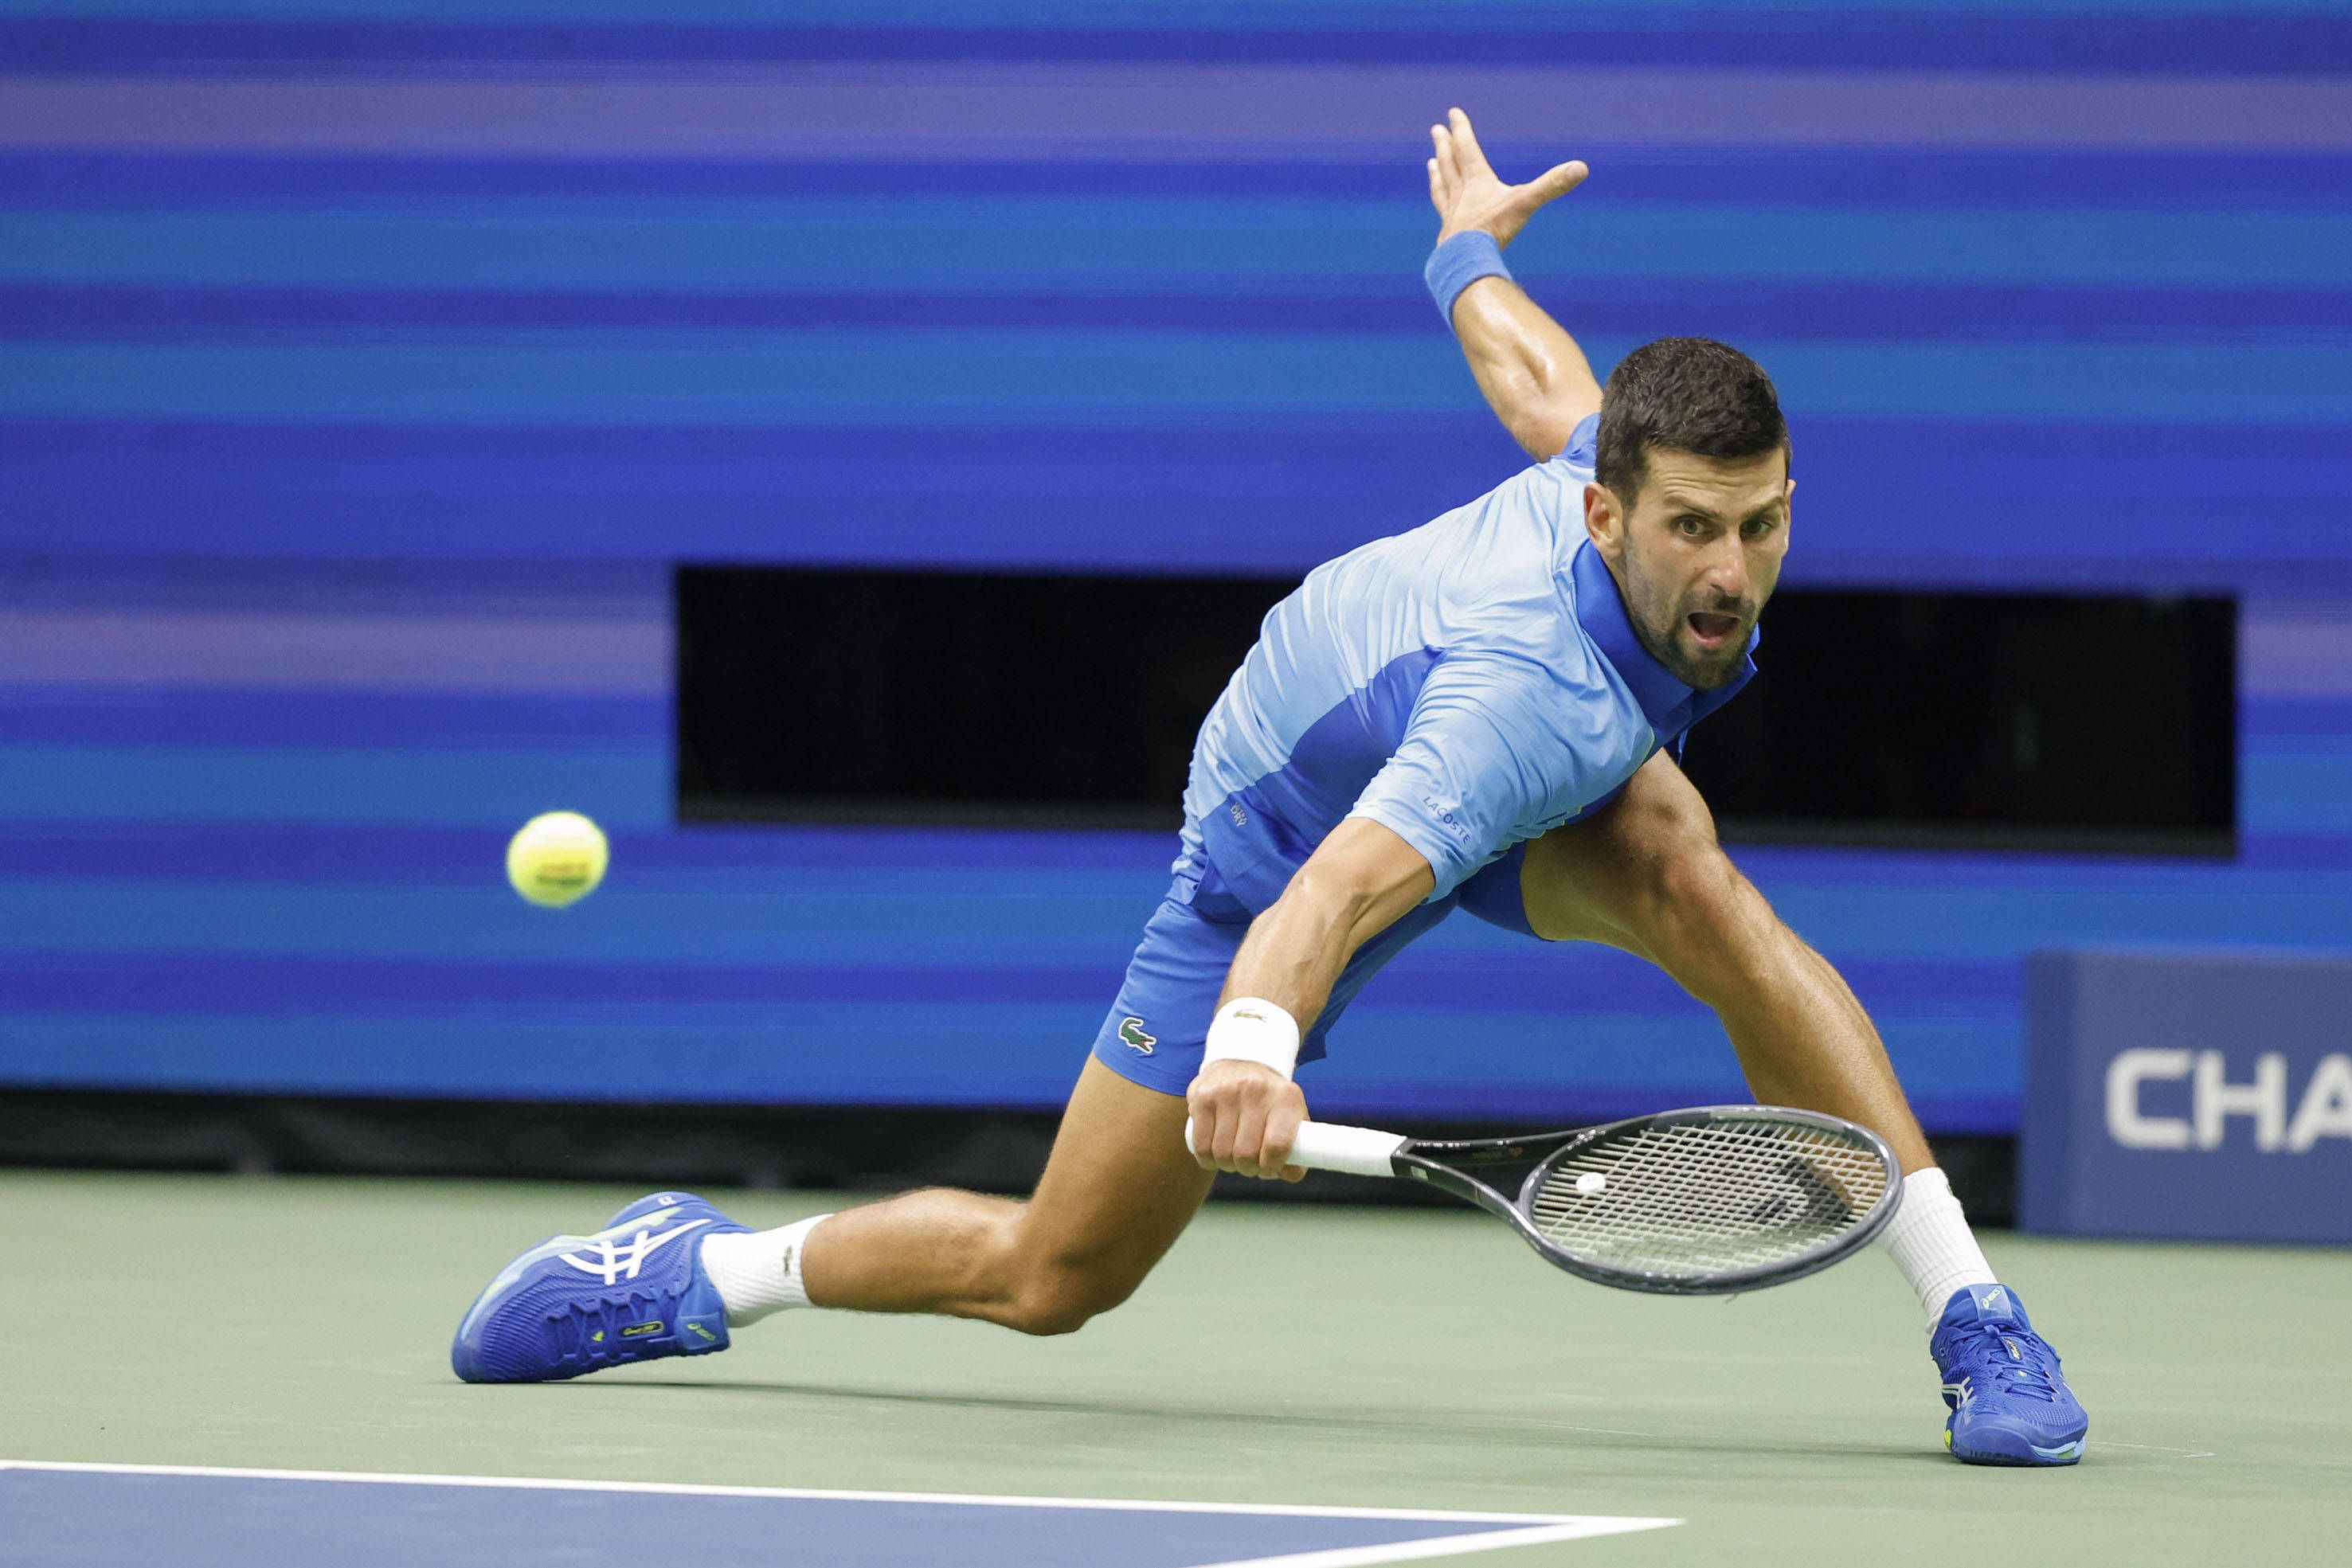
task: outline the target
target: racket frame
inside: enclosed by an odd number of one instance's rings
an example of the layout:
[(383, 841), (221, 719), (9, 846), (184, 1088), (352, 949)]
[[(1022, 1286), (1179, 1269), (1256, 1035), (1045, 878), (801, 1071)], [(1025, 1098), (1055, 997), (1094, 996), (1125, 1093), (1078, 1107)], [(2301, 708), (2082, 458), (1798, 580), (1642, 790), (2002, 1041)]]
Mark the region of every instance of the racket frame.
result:
[[(1902, 1171), (1890, 1145), (1874, 1131), (1833, 1116), (1786, 1107), (1750, 1105), (1716, 1105), (1683, 1109), (1561, 1132), (1476, 1140), (1405, 1140), (1390, 1157), (1394, 1176), (1437, 1187), (1505, 1219), (1544, 1260), (1579, 1278), (1614, 1288), (1663, 1295), (1729, 1295), (1785, 1283), (1831, 1267), (1869, 1244), (1892, 1218), (1902, 1195)], [(1827, 1245), (1779, 1263), (1693, 1280), (1616, 1268), (1578, 1256), (1545, 1238), (1528, 1211), (1545, 1176), (1559, 1164), (1603, 1137), (1634, 1127), (1658, 1127), (1760, 1118), (1862, 1138), (1878, 1155), (1887, 1173), (1887, 1190), (1864, 1218)], [(1481, 1166), (1515, 1166), (1534, 1162), (1513, 1197), (1466, 1173)]]

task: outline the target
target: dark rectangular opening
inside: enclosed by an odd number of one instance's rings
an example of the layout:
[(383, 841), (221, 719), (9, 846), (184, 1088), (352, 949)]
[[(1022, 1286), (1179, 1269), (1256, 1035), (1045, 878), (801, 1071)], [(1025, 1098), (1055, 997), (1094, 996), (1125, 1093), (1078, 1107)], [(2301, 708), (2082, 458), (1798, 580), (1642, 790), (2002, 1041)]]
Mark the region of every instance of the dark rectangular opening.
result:
[(1176, 829), (1195, 733), (1272, 606), (1296, 585), (1295, 579), (1106, 577), (688, 567), (676, 572), (679, 810), (684, 820), (815, 820)]
[(1991, 849), (2213, 854), (2234, 852), (2236, 821), (2235, 601), (2215, 598), (1790, 591), (1767, 608), (1756, 677), (1740, 695), (1691, 733), (1683, 761), (1729, 836), (1747, 840)]
[[(1290, 579), (1071, 576), (694, 566), (677, 570), (678, 809), (684, 821), (842, 821), (1173, 829), (1195, 732)], [(1790, 590), (1769, 609), (1757, 680), (1692, 734), (1684, 762), (1733, 839), (1909, 846), (2228, 853), (2235, 824), (2235, 605), (2223, 599)]]

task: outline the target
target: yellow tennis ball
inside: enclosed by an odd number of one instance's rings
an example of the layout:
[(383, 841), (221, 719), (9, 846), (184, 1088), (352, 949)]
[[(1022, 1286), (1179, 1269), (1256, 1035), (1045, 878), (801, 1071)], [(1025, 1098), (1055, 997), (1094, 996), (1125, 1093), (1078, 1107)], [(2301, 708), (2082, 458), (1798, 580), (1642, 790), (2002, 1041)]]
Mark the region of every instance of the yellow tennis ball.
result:
[(546, 907), (562, 907), (582, 899), (600, 883), (608, 865), (609, 847), (603, 831), (589, 818), (572, 811), (551, 811), (534, 817), (517, 831), (509, 844), (506, 862), (509, 880), (523, 899)]

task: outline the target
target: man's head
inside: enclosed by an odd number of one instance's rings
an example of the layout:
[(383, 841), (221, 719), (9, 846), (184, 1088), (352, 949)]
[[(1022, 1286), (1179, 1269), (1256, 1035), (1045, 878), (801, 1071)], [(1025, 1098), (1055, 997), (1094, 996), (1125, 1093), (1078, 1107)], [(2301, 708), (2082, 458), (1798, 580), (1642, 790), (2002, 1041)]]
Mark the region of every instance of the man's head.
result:
[(1604, 388), (1594, 484), (1586, 490), (1587, 530), (1619, 583), (1634, 629), (1648, 651), (1685, 684), (1702, 689), (1721, 686), (1738, 672), (1749, 632), (1775, 586), (1787, 545), (1790, 492), (1788, 434), (1772, 385), (1763, 371), (1744, 354), (1712, 340), (1674, 337), (1643, 346), (1616, 365)]

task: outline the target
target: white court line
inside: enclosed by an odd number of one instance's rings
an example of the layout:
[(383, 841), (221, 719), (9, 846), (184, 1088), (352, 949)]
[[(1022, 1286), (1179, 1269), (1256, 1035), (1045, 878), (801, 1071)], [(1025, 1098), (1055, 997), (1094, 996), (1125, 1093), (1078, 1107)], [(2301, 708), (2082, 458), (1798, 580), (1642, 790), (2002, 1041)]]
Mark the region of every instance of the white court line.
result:
[(1311, 1505), (1289, 1505), (730, 1486), (681, 1483), (97, 1463), (0, 1459), (0, 1469), (392, 1485), (632, 1493), (805, 1500), (832, 1500), (1043, 1509), (1332, 1518), (1379, 1521), (1517, 1525), (1522, 1528), (1204, 1564), (1199, 1568), (1356, 1568), (1666, 1528), (1685, 1521), (1664, 1517), (1534, 1514)]
[(1422, 1540), (1378, 1546), (1356, 1547), (1204, 1564), (1200, 1568), (1363, 1568), (1368, 1565), (1424, 1560), (1521, 1546), (1625, 1533), (1680, 1524), (1679, 1520), (1586, 1515), (1575, 1522)]

